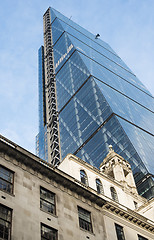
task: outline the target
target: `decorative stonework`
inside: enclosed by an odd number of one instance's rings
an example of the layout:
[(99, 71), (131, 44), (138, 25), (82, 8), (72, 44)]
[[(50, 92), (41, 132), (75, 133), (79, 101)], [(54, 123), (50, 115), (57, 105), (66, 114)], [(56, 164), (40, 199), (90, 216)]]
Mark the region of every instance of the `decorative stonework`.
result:
[(135, 224), (151, 232), (154, 232), (154, 226), (146, 221), (148, 221), (148, 219), (144, 218), (145, 217), (138, 215), (140, 214), (135, 213), (132, 211), (128, 210), (128, 212), (124, 211), (120, 208), (119, 208), (115, 205), (114, 205), (111, 203), (107, 202), (103, 207), (105, 209), (106, 209), (115, 214), (118, 215), (124, 219), (134, 223)]
[(112, 147), (112, 145), (109, 145), (109, 152), (105, 159), (103, 161), (100, 166), (100, 171), (116, 180), (116, 181), (120, 182), (120, 183), (124, 188), (129, 189), (130, 192), (134, 194), (137, 194), (137, 191), (136, 186), (134, 180), (133, 173), (132, 175), (131, 167), (128, 161), (127, 161), (122, 157), (119, 154), (115, 153)]
[[(150, 224), (148, 219), (137, 213), (118, 203), (118, 204), (114, 203), (110, 198), (103, 195), (98, 195), (96, 191), (90, 187), (84, 185), (79, 181), (65, 173), (56, 168), (54, 168), (48, 163), (36, 157), (29, 153), (26, 156), (26, 152), (22, 153), (22, 148), (15, 149), (11, 149), (11, 146), (5, 145), (0, 140), (0, 152), (5, 152), (5, 156), (8, 155), (7, 160), (7, 164), (13, 163), (13, 168), (17, 169), (21, 168), (25, 178), (24, 187), (32, 191), (35, 184), (36, 179), (34, 176), (33, 182), (29, 182), (28, 176), (31, 174), (37, 177), (40, 183), (43, 183), (44, 187), (50, 185), (54, 186), (54, 190), (58, 192), (63, 191), (62, 196), (65, 193), (74, 199), (73, 201), (77, 199), (83, 205), (85, 205), (89, 208), (94, 208), (98, 210), (98, 212), (109, 214), (114, 218), (118, 216), (127, 221), (152, 233), (154, 231), (154, 227), (152, 225), (152, 220)], [(108, 168), (111, 165), (112, 170), (117, 167), (120, 171), (123, 170), (123, 174), (122, 176), (126, 178), (131, 172), (131, 169), (129, 169), (129, 164), (127, 167), (127, 161), (125, 161), (111, 149), (109, 153), (110, 160), (105, 162), (105, 164)], [(126, 188), (128, 192), (134, 188), (130, 185), (130, 190), (127, 182), (125, 181), (127, 184), (123, 189)], [(96, 169), (90, 166), (91, 172)], [(99, 170), (97, 170), (96, 175), (98, 174)], [(6, 162), (6, 158), (2, 159)], [(135, 198), (139, 197), (135, 194)], [(120, 188), (120, 183), (115, 183), (118, 184)], [(85, 162), (81, 160), (82, 164)], [(115, 170), (114, 174), (117, 176)], [(108, 178), (111, 183), (112, 180)], [(86, 165), (88, 169), (88, 165), (86, 164)]]

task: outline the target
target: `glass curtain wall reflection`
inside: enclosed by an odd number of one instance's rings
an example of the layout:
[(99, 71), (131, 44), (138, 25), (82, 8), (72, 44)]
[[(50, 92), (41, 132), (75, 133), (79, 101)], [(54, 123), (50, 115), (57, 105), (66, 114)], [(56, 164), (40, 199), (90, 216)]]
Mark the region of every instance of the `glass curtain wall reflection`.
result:
[[(53, 8), (49, 8), (44, 15), (44, 23), (45, 53), (44, 60), (50, 53), (52, 56), (53, 64), (54, 80), (53, 84), (55, 92), (56, 104), (56, 115), (54, 119), (56, 123), (55, 131), (59, 138), (56, 142), (60, 148), (59, 160), (60, 162), (68, 153), (72, 153), (94, 166), (99, 167), (108, 152), (108, 147), (111, 143), (115, 152), (116, 152), (130, 162), (133, 171), (139, 194), (147, 198), (154, 196), (154, 192), (152, 175), (154, 171), (154, 161), (153, 163), (154, 147), (153, 143), (154, 129), (153, 125), (154, 119), (154, 103), (152, 95), (109, 45), (88, 31), (64, 16)], [(51, 130), (47, 113), (51, 111), (51, 102), (46, 101), (46, 112), (48, 138), (51, 139), (54, 131), (53, 126)], [(51, 41), (46, 41), (46, 35), (50, 30)], [(45, 91), (46, 100), (50, 98), (50, 91)], [(45, 73), (48, 66), (45, 62)], [(48, 46), (52, 46), (49, 53)], [(52, 157), (48, 156), (52, 164)], [(56, 151), (52, 146), (51, 151)], [(52, 141), (50, 144), (56, 147)], [(48, 82), (46, 75), (45, 82)], [(54, 156), (52, 152), (49, 155)]]
[(44, 48), (45, 47), (41, 46), (38, 51), (38, 63), (39, 67), (38, 72), (39, 93), (39, 132), (37, 136), (36, 137), (36, 152), (39, 157), (44, 159), (44, 160), (48, 161), (48, 153), (47, 138), (47, 134), (46, 115), (46, 104), (45, 85), (45, 78), (44, 59)]

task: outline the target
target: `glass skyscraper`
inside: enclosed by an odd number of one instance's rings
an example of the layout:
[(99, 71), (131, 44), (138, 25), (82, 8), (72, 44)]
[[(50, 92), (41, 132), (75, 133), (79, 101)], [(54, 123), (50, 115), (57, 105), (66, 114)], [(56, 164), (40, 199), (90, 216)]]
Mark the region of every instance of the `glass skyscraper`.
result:
[(107, 43), (78, 25), (54, 9), (50, 7), (43, 16), (44, 32), (44, 47), (39, 48), (39, 133), (37, 137), (37, 154), (41, 157), (55, 165), (59, 163), (68, 153), (72, 153), (94, 166), (98, 167), (108, 153), (108, 147), (111, 143), (115, 152), (116, 152), (130, 162), (132, 168), (139, 193), (148, 199), (154, 196), (154, 192), (152, 175), (154, 171), (154, 146), (153, 142), (154, 130), (154, 102), (151, 94)]

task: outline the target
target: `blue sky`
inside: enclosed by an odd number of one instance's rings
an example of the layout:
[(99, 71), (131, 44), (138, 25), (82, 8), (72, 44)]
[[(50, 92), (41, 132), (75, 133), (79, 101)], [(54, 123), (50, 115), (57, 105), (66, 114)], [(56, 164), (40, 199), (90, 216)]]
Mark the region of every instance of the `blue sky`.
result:
[(44, 13), (49, 6), (53, 7), (71, 19), (95, 34), (99, 33), (102, 39), (110, 44), (110, 45), (151, 92), (154, 96), (154, 13), (154, 0), (49, 0), (7, 0), (1, 1), (0, 10), (0, 133), (35, 154), (35, 137), (38, 132), (38, 82), (37, 53), (38, 49), (43, 42), (43, 22), (42, 17)]

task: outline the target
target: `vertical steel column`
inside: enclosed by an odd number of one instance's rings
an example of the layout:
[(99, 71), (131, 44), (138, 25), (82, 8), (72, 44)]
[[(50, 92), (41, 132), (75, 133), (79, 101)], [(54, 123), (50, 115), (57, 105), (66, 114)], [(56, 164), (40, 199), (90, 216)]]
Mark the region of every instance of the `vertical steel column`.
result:
[(47, 116), (47, 122), (48, 142), (49, 149), (48, 151), (49, 161), (54, 165), (58, 164), (60, 161), (60, 149), (59, 136), (58, 115), (57, 107), (56, 92), (56, 87), (54, 71), (54, 61), (53, 54), (52, 39), (51, 24), (50, 7), (46, 12), (43, 17), (44, 27), (44, 50), (45, 74), (46, 92), (46, 96)]

